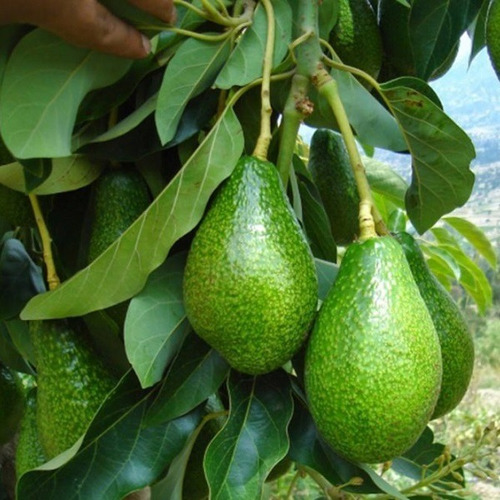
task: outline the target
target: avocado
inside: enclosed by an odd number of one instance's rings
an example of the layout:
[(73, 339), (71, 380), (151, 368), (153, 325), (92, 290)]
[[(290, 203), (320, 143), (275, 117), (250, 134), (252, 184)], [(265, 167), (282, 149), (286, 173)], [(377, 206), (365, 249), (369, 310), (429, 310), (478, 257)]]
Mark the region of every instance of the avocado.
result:
[(434, 410), (439, 393), (442, 371), (440, 345), (431, 317), (415, 283), (401, 247), (392, 236), (370, 238), (351, 244), (347, 249), (340, 266), (338, 275), (321, 308), (307, 346), (305, 365), (305, 387), (311, 413), (321, 434), (336, 452), (351, 461), (374, 463), (388, 461), (403, 453), (413, 445), (425, 428)]
[(336, 243), (340, 245), (347, 245), (357, 238), (359, 231), (359, 221), (358, 216), (360, 199), (353, 173), (345, 146), (340, 135), (328, 129), (317, 129), (314, 133), (311, 140), (308, 168), (317, 187), (326, 212), (329, 218), (332, 234)]
[(382, 42), (377, 23), (376, 14), (368, 0), (339, 0), (339, 13), (337, 22), (330, 34), (329, 41), (333, 48), (344, 64), (359, 68), (374, 78), (378, 76), (382, 63)]
[[(151, 202), (151, 197), (148, 186), (140, 173), (135, 168), (112, 168), (101, 175), (93, 185), (88, 210), (88, 247), (87, 262), (91, 263), (128, 229), (131, 224), (146, 210)], [(106, 309), (110, 317), (121, 327), (124, 323), (129, 301), (126, 301)]]
[(36, 417), (36, 394), (37, 390), (35, 386), (28, 393), (26, 399), (26, 410), (21, 421), (19, 436), (16, 452), (15, 466), (16, 468), (16, 475), (18, 479), (26, 472), (39, 466), (46, 462), (46, 458), (38, 436), (38, 431)]
[(86, 430), (98, 408), (117, 382), (94, 352), (88, 340), (88, 333), (81, 318), (69, 319), (30, 322), (30, 336), (34, 350), (37, 373), (37, 423), (40, 440), (48, 460), (72, 446)]
[(222, 187), (195, 234), (188, 254), (183, 283), (183, 295), (187, 317), (196, 333), (223, 355), (234, 369), (250, 374), (265, 373), (276, 369), (288, 361), (302, 345), (315, 314), (317, 303), (317, 278), (312, 254), (283, 189), (277, 169), (269, 162), (244, 155), (238, 162), (232, 174)]
[(107, 171), (97, 179), (93, 185), (89, 210), (89, 223), (90, 229), (88, 253), (88, 263), (92, 262), (126, 231), (131, 224), (146, 210), (152, 199), (147, 185), (141, 174), (133, 168), (114, 168)]
[(437, 418), (449, 412), (457, 406), (462, 399), (469, 385), (474, 365), (474, 347), (473, 340), (464, 318), (459, 308), (451, 296), (430, 271), (419, 245), (411, 235), (405, 232), (400, 232), (395, 235), (403, 249), (417, 285), (429, 311), (440, 340), (443, 369), (441, 391), (432, 418)]
[(22, 387), (21, 381), (17, 373), (6, 366), (0, 360), (0, 445), (3, 445), (12, 439), (18, 428), (24, 411), (25, 403), (24, 393)]

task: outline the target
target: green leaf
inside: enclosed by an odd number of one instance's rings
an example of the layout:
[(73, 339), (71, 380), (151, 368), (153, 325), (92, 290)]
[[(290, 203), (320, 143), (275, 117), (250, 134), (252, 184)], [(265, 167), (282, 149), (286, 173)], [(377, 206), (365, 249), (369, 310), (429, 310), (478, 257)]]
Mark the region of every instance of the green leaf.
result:
[(182, 44), (168, 65), (160, 88), (155, 115), (157, 130), (162, 144), (169, 142), (174, 136), (183, 111), (188, 101), (212, 85), (220, 69), (227, 58), (230, 50), (230, 43), (229, 38), (219, 42), (208, 42), (190, 38)]
[(131, 301), (128, 309), (124, 327), (124, 339), (127, 356), (140, 381), (143, 388), (150, 387), (161, 379), (167, 366), (176, 354), (190, 329), (185, 314), (182, 298), (182, 282), (185, 254), (177, 254), (166, 260), (164, 264), (151, 273), (145, 286)]
[[(440, 465), (434, 461), (443, 454), (446, 447), (442, 444), (434, 442), (434, 436), (431, 429), (427, 427), (416, 443), (404, 455), (393, 460), (392, 467), (395, 471), (412, 479), (419, 481), (431, 475), (438, 470)], [(439, 483), (441, 487), (446, 487), (446, 482), (458, 483), (465, 487), (464, 481), (459, 481), (450, 474), (440, 479)], [(463, 468), (456, 470), (463, 476)]]
[(435, 227), (431, 229), (431, 232), (436, 239), (439, 244), (451, 245), (460, 248), (458, 241), (456, 239), (450, 232), (447, 228), (443, 227)]
[(429, 258), (434, 260), (434, 265), (439, 266), (440, 272), (452, 278), (458, 282), (460, 280), (461, 274), (460, 266), (458, 265), (456, 261), (448, 252), (444, 250), (438, 245), (427, 244), (425, 245), (421, 245), (422, 250)]
[(270, 471), (287, 453), (289, 444), (287, 429), (294, 408), (289, 380), (285, 372), (279, 371), (257, 377), (246, 376), (232, 371), (228, 381), (228, 389), (230, 401), (230, 412), (227, 420), (222, 429), (211, 442), (205, 454), (204, 466), (210, 490), (210, 498), (214, 500), (232, 499), (237, 500), (254, 500), (261, 497), (264, 480)]
[(412, 0), (409, 22), (409, 34), (418, 77), (427, 80), (437, 68), (441, 66), (466, 29), (476, 16), (481, 6), (481, 0)]
[(0, 362), (14, 370), (24, 373), (35, 375), (27, 360), (18, 349), (12, 339), (7, 324), (18, 321), (19, 320), (7, 321), (0, 321)]
[(445, 217), (443, 220), (461, 234), (487, 261), (493, 269), (496, 269), (497, 261), (496, 253), (490, 241), (481, 229), (471, 222), (463, 218), (457, 217)]
[(146, 393), (140, 389), (132, 373), (123, 378), (119, 385), (102, 406), (91, 424), (78, 450), (73, 449), (65, 455), (61, 455), (38, 469), (23, 475), (18, 484), (17, 497), (29, 500), (43, 499), (52, 500), (67, 498), (70, 493), (75, 498), (106, 498), (106, 500), (119, 500), (129, 493), (145, 486), (156, 480), (184, 446), (189, 436), (195, 429), (201, 419), (201, 410), (198, 409), (180, 418), (161, 425), (152, 427), (144, 425), (144, 418), (151, 393)]
[(318, 276), (318, 295), (319, 299), (323, 301), (328, 293), (334, 282), (338, 272), (339, 267), (337, 264), (315, 258), (316, 271)]
[(62, 157), (71, 155), (71, 137), (79, 105), (87, 93), (94, 89), (112, 84), (124, 74), (131, 64), (130, 60), (76, 47), (45, 31), (36, 29), (24, 37), (14, 50), (8, 62), (0, 95), (0, 110), (2, 117), (0, 128), (3, 139), (16, 158)]
[(398, 207), (403, 208), (405, 194), (408, 188), (406, 181), (386, 163), (369, 157), (363, 157), (363, 162), (367, 176), (371, 189), (388, 199)]
[[(65, 158), (56, 158), (52, 160), (52, 167), (49, 176), (40, 184), (35, 189), (31, 190), (31, 194), (42, 195), (46, 195), (75, 190), (90, 184), (100, 175), (102, 169), (101, 165), (84, 156), (76, 155)], [(12, 189), (24, 192), (27, 192), (23, 165), (19, 163), (15, 162), (0, 167), (0, 184), (3, 184)]]
[(487, 278), (481, 268), (469, 257), (465, 253), (462, 249), (455, 246), (441, 244), (440, 248), (450, 254), (455, 260), (460, 268), (460, 283), (476, 303), (480, 312), (483, 313), (492, 304), (492, 288)]
[[(264, 58), (268, 25), (267, 16), (263, 5), (259, 3), (256, 8), (251, 26), (246, 30), (221, 71), (215, 82), (215, 86), (222, 89), (227, 89), (233, 86), (244, 86), (262, 75), (262, 63)], [(292, 10), (287, 0), (274, 0), (273, 5), (275, 17), (275, 33), (273, 59), (273, 67), (277, 66), (287, 54), (288, 46), (291, 41), (292, 15)]]
[(319, 12), (318, 16), (319, 32), (319, 37), (323, 39), (328, 40), (330, 33), (337, 22), (340, 8), (340, 2), (333, 0), (322, 0), (318, 5)]
[(469, 65), (475, 57), (486, 45), (486, 30), (485, 28), (488, 9), (490, 4), (490, 0), (482, 0), (482, 5), (480, 10), (476, 18), (471, 24), (468, 29), (468, 33), (470, 38), (472, 42), (471, 47), (471, 51), (469, 59)]
[(78, 316), (119, 303), (133, 296), (141, 290), (151, 272), (163, 263), (172, 245), (196, 226), (201, 219), (210, 196), (219, 184), (232, 172), (243, 149), (243, 138), (241, 128), (232, 110), (228, 108), (189, 160), (143, 214), (105, 251), (92, 263), (54, 290), (34, 297), (28, 304), (22, 314), (23, 319), (52, 318)]
[(469, 199), (474, 183), (474, 175), (470, 169), (470, 165), (475, 156), (474, 146), (466, 133), (447, 116), (444, 112), (428, 99), (417, 91), (403, 87), (392, 88), (383, 86), (384, 94), (401, 127), (412, 156), (412, 182), (406, 194), (406, 208), (411, 221), (421, 235), (445, 214), (462, 205)]
[(150, 425), (154, 425), (163, 423), (186, 413), (204, 401), (219, 388), (229, 372), (229, 366), (220, 354), (195, 335), (191, 334), (185, 341), (178, 355), (170, 367), (148, 412), (147, 420)]

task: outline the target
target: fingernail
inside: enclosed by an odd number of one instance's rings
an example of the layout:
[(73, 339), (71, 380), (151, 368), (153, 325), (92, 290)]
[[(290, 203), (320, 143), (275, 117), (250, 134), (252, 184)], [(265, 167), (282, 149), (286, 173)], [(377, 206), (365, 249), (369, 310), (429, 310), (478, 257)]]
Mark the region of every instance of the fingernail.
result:
[(149, 39), (144, 35), (142, 35), (142, 43), (145, 51), (148, 55), (151, 51), (151, 43)]

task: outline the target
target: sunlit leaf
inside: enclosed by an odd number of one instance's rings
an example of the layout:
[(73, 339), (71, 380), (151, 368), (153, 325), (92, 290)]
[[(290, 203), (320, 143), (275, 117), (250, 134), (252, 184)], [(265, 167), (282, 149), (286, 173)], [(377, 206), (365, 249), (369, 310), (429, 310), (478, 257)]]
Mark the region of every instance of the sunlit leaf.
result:
[(229, 54), (230, 48), (229, 37), (219, 42), (208, 42), (190, 38), (183, 43), (167, 66), (159, 92), (155, 116), (156, 124), (161, 143), (165, 144), (173, 138), (183, 111), (190, 99), (201, 93), (211, 85)]
[(132, 61), (126, 59), (84, 49), (71, 45), (54, 35), (37, 28), (26, 35), (16, 47), (8, 62), (0, 95), (0, 110), (2, 117), (0, 124), (0, 130), (7, 146), (17, 158), (62, 157), (71, 155), (71, 137), (79, 105), (87, 93), (94, 89), (110, 85), (121, 77), (129, 67)]
[(393, 203), (399, 207), (404, 208), (404, 199), (408, 184), (389, 164), (372, 158), (364, 157), (363, 162), (371, 189), (387, 198)]
[[(266, 43), (268, 20), (263, 6), (260, 2), (256, 7), (252, 24), (244, 33), (216, 80), (215, 85), (219, 88), (226, 89), (236, 85), (243, 86), (261, 76)], [(287, 53), (289, 44), (291, 40), (292, 12), (290, 5), (286, 0), (274, 0), (273, 5), (275, 17), (275, 36), (273, 58), (273, 66), (278, 65)]]
[(161, 379), (168, 364), (176, 354), (190, 329), (185, 314), (182, 298), (182, 280), (185, 255), (181, 254), (170, 258), (150, 275), (146, 284), (139, 294), (132, 299), (128, 308), (124, 329), (124, 339), (127, 356), (143, 387), (149, 387)]
[(465, 203), (470, 196), (474, 182), (474, 175), (470, 169), (470, 165), (475, 156), (474, 146), (465, 132), (457, 125), (439, 108), (427, 98), (414, 90), (402, 87), (393, 87), (389, 83), (383, 85), (383, 92), (401, 127), (412, 156), (412, 182), (406, 194), (406, 209), (411, 221), (419, 233), (423, 233), (444, 215)]
[(497, 261), (496, 253), (491, 242), (480, 228), (468, 220), (460, 217), (446, 217), (442, 219), (461, 234), (487, 261), (493, 269), (496, 269)]
[(202, 217), (209, 198), (215, 189), (232, 171), (243, 149), (243, 137), (241, 128), (232, 110), (228, 110), (217, 123), (190, 159), (142, 215), (111, 245), (92, 263), (54, 290), (34, 297), (28, 304), (22, 314), (23, 319), (38, 319), (78, 316), (119, 303), (133, 296), (141, 290), (151, 272), (163, 263), (172, 245), (181, 237), (193, 229)]

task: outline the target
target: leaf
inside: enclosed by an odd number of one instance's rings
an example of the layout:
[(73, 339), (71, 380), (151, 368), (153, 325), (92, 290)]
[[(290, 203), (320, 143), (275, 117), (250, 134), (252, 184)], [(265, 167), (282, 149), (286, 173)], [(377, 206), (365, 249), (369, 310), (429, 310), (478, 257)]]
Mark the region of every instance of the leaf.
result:
[(177, 126), (188, 101), (209, 87), (213, 82), (220, 69), (227, 58), (230, 48), (229, 37), (220, 42), (208, 42), (190, 38), (181, 45), (168, 65), (160, 88), (155, 116), (156, 127), (162, 144), (166, 144), (174, 137)]
[(26, 360), (16, 347), (9, 333), (7, 326), (10, 322), (0, 321), (0, 362), (16, 371), (33, 375), (35, 374)]
[[(3, 322), (3, 327), (4, 331), (8, 336), (16, 349), (25, 360), (25, 364), (28, 362), (35, 366), (35, 359), (33, 347), (31, 342), (28, 323), (18, 319), (8, 320)], [(32, 371), (30, 367), (30, 373)]]
[(87, 93), (94, 89), (112, 84), (124, 74), (131, 64), (130, 60), (76, 47), (45, 31), (36, 29), (24, 37), (14, 50), (8, 62), (0, 95), (0, 110), (2, 117), (0, 131), (5, 142), (16, 158), (62, 157), (71, 155), (71, 137), (79, 105)]
[[(32, 194), (41, 195), (46, 195), (75, 190), (90, 184), (101, 174), (102, 166), (81, 155), (76, 155), (65, 158), (57, 158), (52, 160), (52, 166), (50, 174), (44, 181), (31, 191)], [(0, 183), (12, 189), (24, 192), (28, 192), (26, 186), (23, 166), (19, 163), (16, 162), (0, 167)]]
[[(442, 444), (433, 442), (434, 436), (431, 429), (427, 427), (418, 440), (404, 455), (393, 460), (392, 467), (395, 471), (412, 479), (419, 481), (431, 475), (442, 466), (434, 461), (444, 453), (446, 447)], [(464, 481), (459, 481), (450, 474), (439, 480), (440, 487), (445, 487), (446, 482), (458, 483), (465, 487)], [(461, 468), (457, 471), (463, 476), (463, 471)]]
[(484, 313), (487, 307), (491, 306), (492, 300), (492, 288), (487, 278), (482, 270), (472, 259), (468, 257), (462, 249), (451, 245), (440, 244), (440, 248), (450, 254), (455, 260), (460, 268), (460, 283), (477, 304), (480, 313)]
[(371, 189), (387, 198), (393, 203), (399, 207), (403, 208), (405, 195), (408, 185), (405, 180), (386, 163), (369, 157), (363, 157), (363, 162), (367, 176)]
[(428, 79), (436, 69), (440, 67), (446, 59), (461, 36), (476, 16), (481, 6), (481, 0), (412, 0), (409, 21), (409, 34), (418, 77), (424, 80)]
[(476, 18), (471, 24), (468, 29), (469, 36), (472, 42), (471, 47), (471, 51), (469, 59), (469, 66), (475, 57), (486, 45), (486, 28), (485, 30), (488, 9), (490, 4), (490, 0), (482, 0), (482, 6)]
[(229, 372), (229, 366), (220, 354), (194, 334), (190, 334), (185, 341), (178, 355), (170, 367), (148, 412), (148, 423), (155, 425), (163, 423), (186, 413), (204, 401), (219, 388)]
[[(234, 86), (244, 86), (261, 76), (266, 43), (268, 22), (266, 13), (263, 5), (259, 3), (255, 10), (251, 26), (246, 30), (225, 64), (215, 82), (215, 86), (222, 89), (228, 89)], [(273, 67), (277, 66), (288, 52), (288, 46), (292, 38), (292, 10), (287, 0), (274, 0), (273, 5), (275, 20), (275, 31), (273, 61)]]
[(22, 312), (23, 319), (38, 319), (78, 316), (119, 303), (133, 296), (141, 290), (151, 272), (163, 263), (172, 245), (196, 226), (202, 217), (209, 198), (215, 189), (232, 171), (243, 149), (243, 140), (241, 128), (232, 110), (228, 109), (213, 128), (189, 160), (143, 214), (105, 251), (92, 263), (54, 290), (34, 297)]
[(290, 443), (289, 457), (296, 463), (314, 470), (320, 473), (331, 483), (338, 486), (347, 482), (354, 477), (360, 477), (363, 481), (360, 486), (346, 487), (346, 490), (355, 493), (377, 493), (381, 491), (366, 473), (356, 465), (345, 460), (334, 452), (321, 438), (310, 414), (302, 402), (296, 402), (294, 406), (294, 413), (289, 427)]
[(338, 265), (331, 262), (326, 261), (315, 258), (316, 271), (318, 276), (318, 296), (320, 300), (324, 301), (325, 298), (333, 284), (337, 275), (339, 267)]
[(79, 448), (56, 458), (39, 469), (29, 472), (22, 476), (18, 484), (18, 498), (29, 500), (43, 499), (52, 500), (78, 498), (105, 498), (109, 500), (119, 500), (129, 493), (145, 486), (156, 480), (169, 464), (182, 449), (201, 419), (201, 410), (198, 409), (180, 418), (163, 425), (153, 427), (144, 425), (144, 418), (150, 394), (141, 391), (133, 374), (127, 374), (102, 406), (91, 424)]
[(431, 229), (431, 232), (434, 236), (439, 244), (451, 245), (460, 248), (460, 246), (458, 242), (454, 236), (450, 232), (447, 228), (443, 227), (435, 227)]
[(470, 196), (474, 182), (474, 175), (470, 169), (471, 162), (475, 156), (474, 147), (468, 135), (440, 109), (428, 99), (416, 91), (403, 87), (391, 88), (383, 85), (383, 92), (401, 127), (412, 156), (412, 182), (406, 194), (406, 209), (412, 223), (421, 235), (445, 214), (464, 204)]
[(17, 316), (28, 301), (30, 299), (37, 294), (45, 291), (45, 287), (41, 269), (35, 264), (20, 241), (14, 238), (10, 238), (5, 241), (1, 247), (0, 256), (0, 320), (11, 319)]
[(449, 253), (442, 249), (441, 249), (439, 245), (421, 245), (422, 250), (429, 258), (434, 260), (436, 265), (438, 265), (441, 272), (449, 276), (458, 282), (461, 276), (461, 271), (459, 266), (456, 261)]
[(318, 4), (319, 13), (318, 16), (319, 31), (318, 34), (320, 38), (328, 40), (330, 32), (331, 32), (337, 22), (340, 8), (339, 2), (332, 0), (324, 0)]
[(287, 428), (293, 411), (293, 403), (289, 381), (285, 372), (280, 371), (257, 377), (246, 376), (233, 371), (230, 375), (227, 386), (230, 400), (230, 412), (226, 423), (209, 445), (205, 455), (204, 466), (212, 500), (236, 499), (241, 500), (254, 500), (261, 497), (264, 481), (271, 469), (286, 455), (288, 448)]
[(168, 364), (176, 354), (190, 329), (185, 314), (182, 298), (182, 282), (185, 254), (177, 254), (168, 259), (160, 267), (150, 274), (147, 283), (140, 293), (130, 301), (124, 326), (124, 339), (127, 356), (143, 388), (150, 387), (161, 379)]
[(445, 217), (443, 220), (461, 234), (487, 261), (493, 269), (496, 269), (497, 261), (496, 253), (490, 241), (482, 230), (470, 221), (459, 217)]

